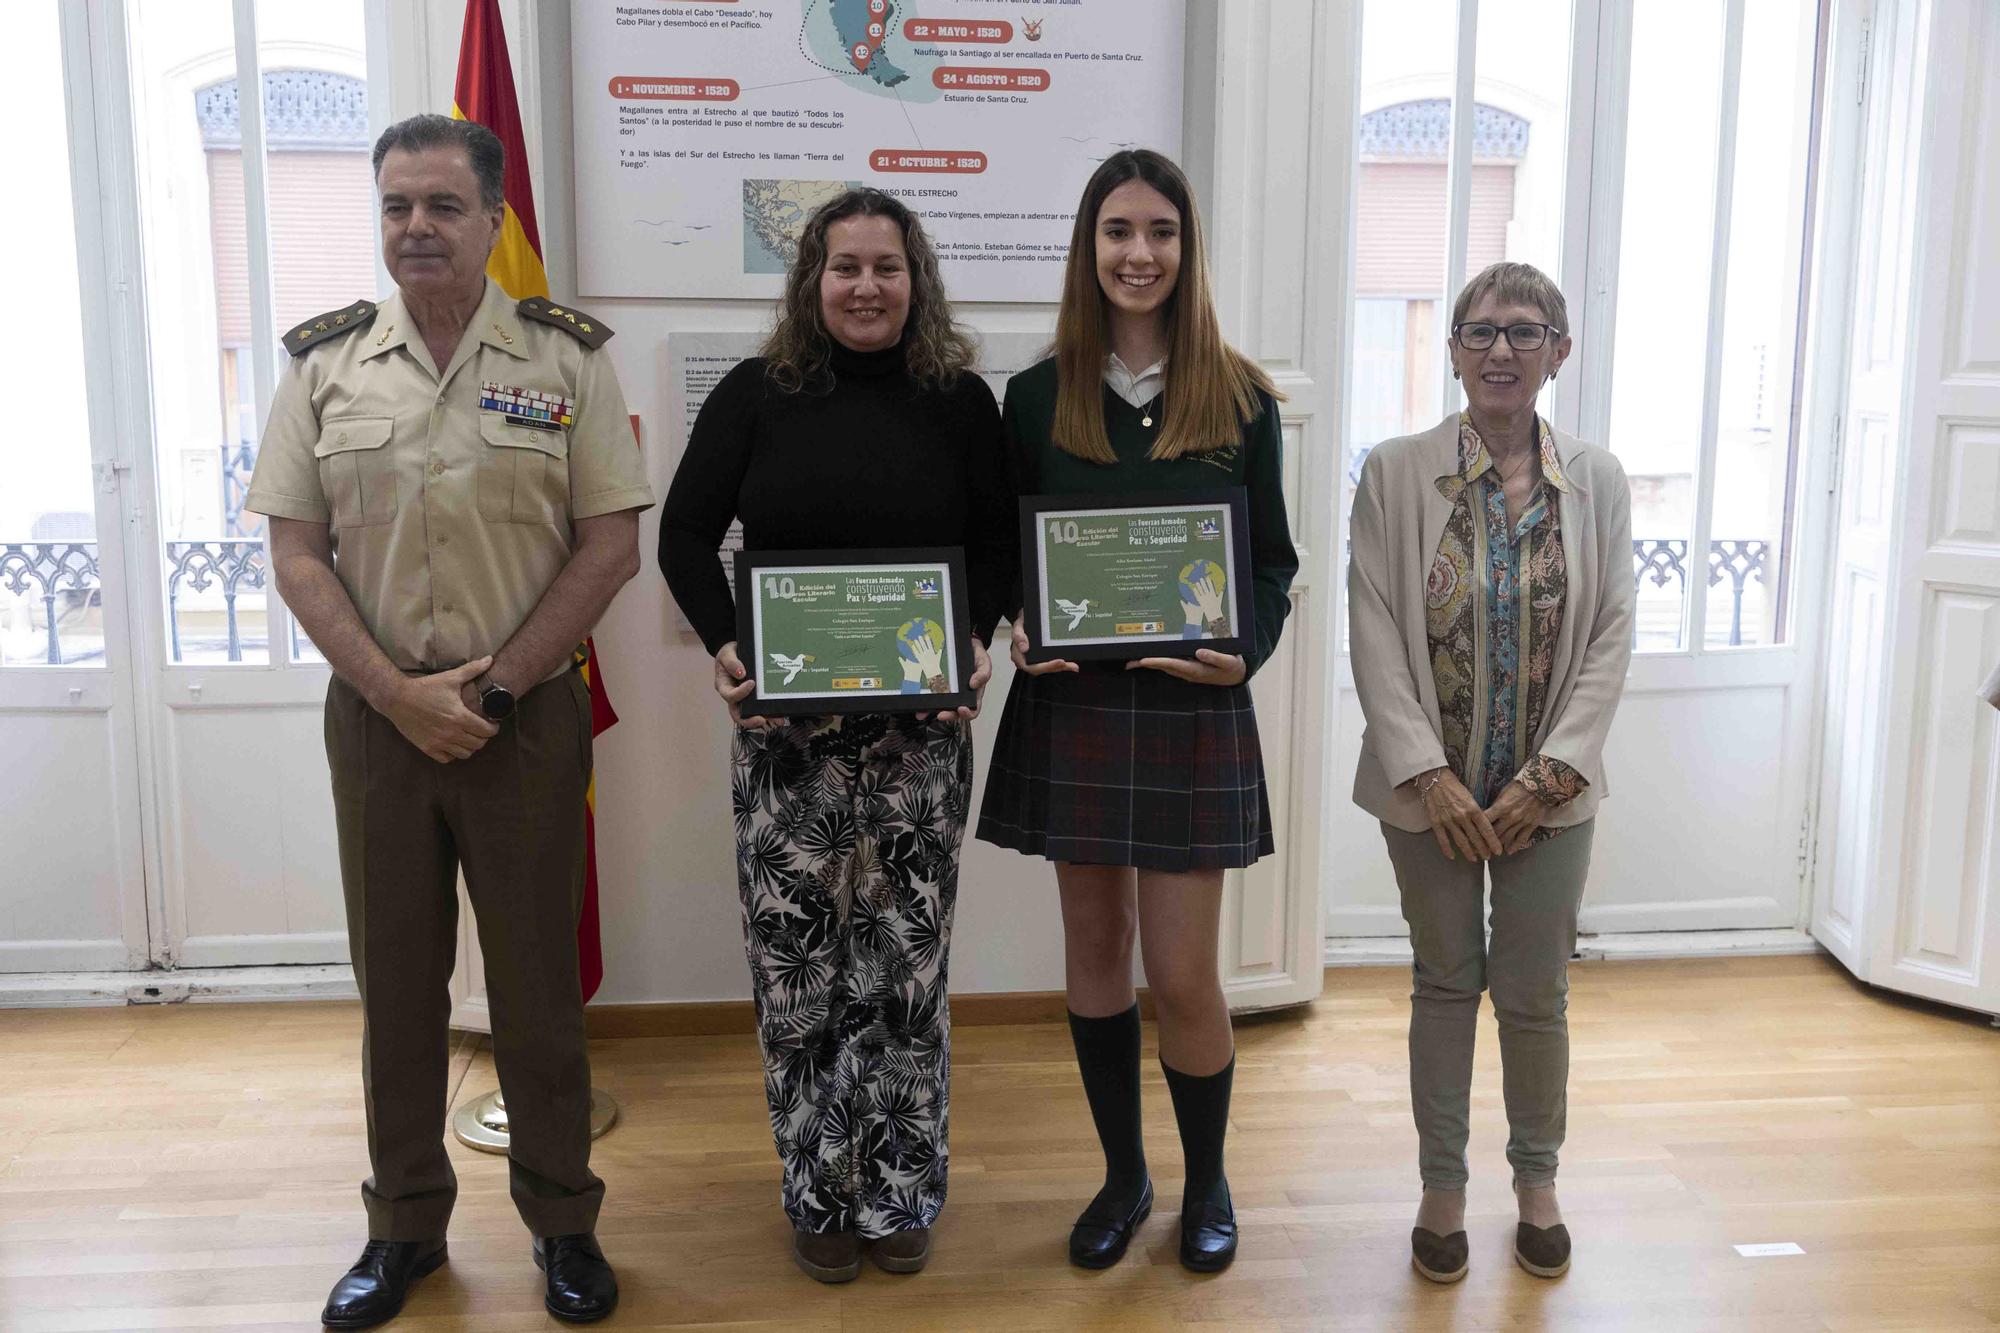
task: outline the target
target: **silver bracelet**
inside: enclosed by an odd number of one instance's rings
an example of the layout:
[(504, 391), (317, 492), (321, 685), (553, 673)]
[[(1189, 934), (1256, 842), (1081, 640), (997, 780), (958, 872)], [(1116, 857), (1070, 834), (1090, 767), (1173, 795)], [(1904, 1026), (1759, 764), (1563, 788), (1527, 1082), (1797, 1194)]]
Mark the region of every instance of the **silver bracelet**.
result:
[(1426, 775), (1420, 775), (1416, 780), (1416, 790), (1420, 799), (1427, 799), (1429, 793), (1449, 775), (1449, 768), (1439, 768)]

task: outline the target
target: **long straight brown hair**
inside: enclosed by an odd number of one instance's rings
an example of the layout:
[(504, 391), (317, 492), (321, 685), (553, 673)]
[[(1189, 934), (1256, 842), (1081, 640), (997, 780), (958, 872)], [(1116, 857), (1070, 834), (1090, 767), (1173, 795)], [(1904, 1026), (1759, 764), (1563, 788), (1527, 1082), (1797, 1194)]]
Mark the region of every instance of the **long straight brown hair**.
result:
[(1266, 372), (1223, 341), (1211, 294), (1201, 224), (1187, 177), (1170, 159), (1149, 149), (1124, 150), (1104, 160), (1086, 184), (1074, 224), (1054, 344), (1058, 373), (1058, 390), (1052, 431), (1055, 445), (1074, 455), (1104, 464), (1117, 461), (1105, 428), (1102, 382), (1107, 351), (1108, 304), (1097, 274), (1097, 220), (1107, 195), (1130, 180), (1140, 180), (1162, 194), (1180, 215), (1181, 255), (1177, 281), (1164, 310), (1169, 332), (1162, 429), (1148, 456), (1156, 460), (1169, 460), (1235, 443), (1261, 409), (1257, 391), (1280, 397)]

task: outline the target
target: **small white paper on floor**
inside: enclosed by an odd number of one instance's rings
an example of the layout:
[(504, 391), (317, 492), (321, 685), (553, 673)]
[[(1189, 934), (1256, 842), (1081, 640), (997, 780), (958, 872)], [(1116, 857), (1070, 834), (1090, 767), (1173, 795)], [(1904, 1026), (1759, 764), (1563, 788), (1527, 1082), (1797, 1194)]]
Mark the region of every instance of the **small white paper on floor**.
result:
[(1803, 1255), (1805, 1252), (1801, 1246), (1792, 1242), (1738, 1244), (1734, 1246), (1739, 1255), (1745, 1257), (1766, 1257), (1790, 1255)]

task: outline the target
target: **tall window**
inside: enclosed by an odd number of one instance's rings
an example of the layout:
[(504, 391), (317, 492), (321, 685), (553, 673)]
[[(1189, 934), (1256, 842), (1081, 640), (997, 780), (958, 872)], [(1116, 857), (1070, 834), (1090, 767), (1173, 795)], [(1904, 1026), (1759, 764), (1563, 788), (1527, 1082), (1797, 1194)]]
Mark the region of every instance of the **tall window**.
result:
[[(263, 519), (243, 509), (263, 416), (286, 357), (278, 340), (293, 322), (377, 291), (362, 0), (325, 0), (308, 6), (261, 0), (254, 8), (256, 79), (245, 81), (237, 60), (244, 38), (230, 4), (131, 0), (131, 42), (154, 385), (155, 468), (169, 655), (172, 662), (265, 664), (318, 656), (296, 633), (274, 654), (271, 633), (277, 601), (269, 585)], [(246, 84), (257, 89), (255, 128), (245, 106)]]
[[(62, 117), (64, 64), (58, 7), (54, 0), (40, 0), (8, 10), (10, 71), (0, 83), (0, 118), (18, 130), (8, 142), (9, 173), (19, 185), (30, 182), (40, 223), (33, 228), (32, 257), (10, 266), (8, 299), (18, 313), (15, 331), (33, 343), (32, 384), (24, 364), (13, 366), (15, 401), (31, 409), (31, 419), (0, 439), (0, 643), (0, 667), (104, 666), (104, 632), (78, 268), (72, 210), (69, 140)], [(53, 114), (56, 132), (44, 130)]]
[[(1371, 442), (1428, 428), (1438, 421), (1449, 309), (1441, 291), (1448, 214), (1447, 171), (1452, 126), (1450, 98), (1429, 98), (1390, 105), (1362, 116), (1357, 212), (1355, 371), (1350, 408), (1350, 440)], [(1506, 257), (1516, 211), (1516, 177), (1529, 143), (1530, 124), (1524, 117), (1482, 104), (1475, 109), (1467, 265), (1470, 272)]]
[[(262, 75), (274, 324), (278, 329), (347, 303), (374, 287), (373, 238), (366, 85), (361, 79), (320, 70), (265, 70)], [(194, 100), (206, 162), (224, 417), (221, 508), (224, 537), (261, 536), (263, 519), (242, 509), (260, 425), (254, 389), (250, 272), (239, 86), (232, 78), (199, 89)]]
[[(1639, 650), (1684, 651), (1697, 621), (1704, 649), (1780, 643), (1796, 477), (1795, 377), (1814, 83), (1819, 61), (1817, 0), (1631, 0), (1616, 9), (1571, 0), (1365, 0), (1351, 372), (1347, 432), (1349, 499), (1361, 459), (1381, 439), (1426, 429), (1463, 404), (1444, 359), (1450, 300), (1463, 280), (1498, 257), (1536, 263), (1565, 289), (1579, 352), (1608, 346), (1608, 365), (1574, 370), (1609, 386), (1593, 399), (1543, 400), (1542, 412), (1619, 454), (1632, 483)], [(1606, 79), (1629, 50), (1629, 74), (1586, 115), (1567, 104), (1578, 70)], [(1564, 221), (1617, 217), (1616, 235), (1565, 236)], [(1472, 69), (1458, 68), (1456, 33), (1474, 23)], [(1591, 179), (1566, 179), (1568, 161), (1591, 161)], [(1585, 273), (1611, 273), (1609, 291), (1590, 291)], [(1585, 342), (1593, 321), (1611, 324), (1609, 336)]]

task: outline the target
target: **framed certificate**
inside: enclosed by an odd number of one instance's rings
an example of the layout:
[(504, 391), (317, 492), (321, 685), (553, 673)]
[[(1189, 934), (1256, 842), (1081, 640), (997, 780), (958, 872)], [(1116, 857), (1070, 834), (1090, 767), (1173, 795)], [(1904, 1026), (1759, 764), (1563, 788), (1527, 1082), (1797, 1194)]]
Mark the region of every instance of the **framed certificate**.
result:
[(1030, 496), (1021, 498), (1024, 610), (1030, 661), (1116, 659), (1161, 656), (1191, 657), (1201, 648), (1240, 655), (1250, 641), (1249, 552), (1246, 491), (1236, 488), (1129, 495)]
[(735, 561), (740, 654), (757, 687), (739, 707), (744, 716), (780, 716), (867, 712), (926, 712), (974, 706), (975, 697), (967, 682), (972, 662), (967, 622), (964, 557), (961, 548), (914, 550), (789, 552), (741, 551)]

